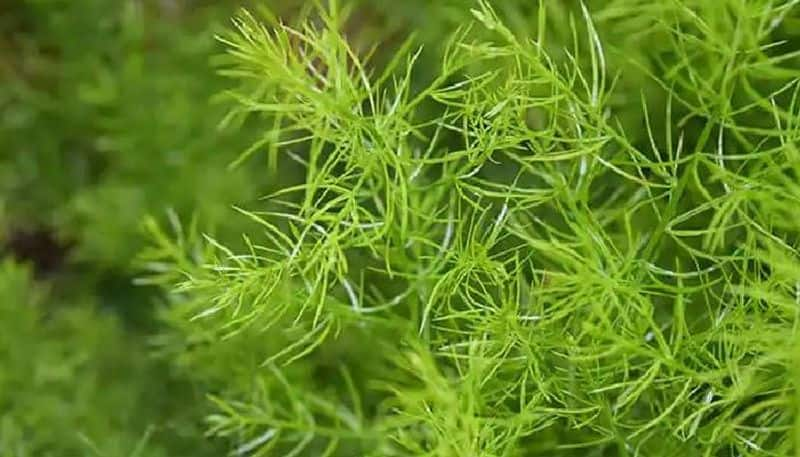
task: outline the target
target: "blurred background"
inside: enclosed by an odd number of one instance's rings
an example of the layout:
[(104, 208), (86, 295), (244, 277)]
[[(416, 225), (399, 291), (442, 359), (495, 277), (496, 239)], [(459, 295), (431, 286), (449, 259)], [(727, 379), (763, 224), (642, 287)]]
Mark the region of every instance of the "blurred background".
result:
[[(187, 381), (174, 374), (153, 352), (150, 340), (156, 329), (154, 310), (162, 295), (159, 290), (134, 285), (137, 252), (146, 244), (141, 222), (148, 214), (157, 219), (197, 217), (208, 231), (215, 231), (233, 203), (251, 201), (264, 180), (256, 162), (232, 171), (228, 165), (250, 141), (246, 127), (233, 133), (216, 128), (226, 109), (211, 99), (225, 84), (215, 73), (210, 59), (221, 49), (214, 39), (215, 30), (227, 24), (238, 3), (182, 0), (11, 0), (0, 3), (0, 293), (0, 456), (38, 456), (221, 455), (203, 436), (202, 416), (195, 408), (206, 400)], [(227, 224), (228, 234), (237, 229)]]

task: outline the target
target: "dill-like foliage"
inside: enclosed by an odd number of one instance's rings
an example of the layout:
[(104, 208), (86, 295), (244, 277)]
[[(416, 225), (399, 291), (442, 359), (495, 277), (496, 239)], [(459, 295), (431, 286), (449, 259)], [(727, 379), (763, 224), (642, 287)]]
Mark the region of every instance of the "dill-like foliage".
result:
[(798, 326), (800, 322), (800, 152), (800, 3), (796, 0), (625, 0), (557, 2), (540, 0), (266, 1), (239, 12), (227, 28), (213, 27), (214, 17), (229, 17), (229, 5), (182, 1), (73, 2), (68, 5), (30, 0), (1, 22), (18, 30), (0, 34), (0, 147), (14, 153), (0, 156), (0, 248), (14, 256), (13, 229), (33, 227), (64, 254), (35, 279), (17, 259), (0, 261), (0, 455), (197, 456), (785, 456), (800, 453)]
[(241, 156), (240, 164), (265, 153), (275, 175), (300, 168), (303, 177), (236, 211), (253, 222), (239, 249), (181, 231), (178, 240), (151, 223), (157, 243), (146, 259), (177, 262), (177, 268), (150, 280), (177, 284), (175, 299), (163, 314), (181, 340), (194, 343), (177, 349), (187, 370), (206, 374), (217, 410), (209, 418), (212, 435), (229, 439), (238, 455), (372, 455), (489, 456), (512, 455), (788, 455), (796, 451), (798, 270), (798, 72), (795, 2), (623, 1), (584, 4), (509, 2), (446, 2), (455, 16), (436, 16), (451, 33), (374, 45), (347, 34), (352, 4), (311, 9), (293, 27), (270, 16), (243, 12), (219, 39), (228, 49), (220, 70), (235, 83), (225, 95), (234, 105), (229, 119), (259, 119), (265, 135)]

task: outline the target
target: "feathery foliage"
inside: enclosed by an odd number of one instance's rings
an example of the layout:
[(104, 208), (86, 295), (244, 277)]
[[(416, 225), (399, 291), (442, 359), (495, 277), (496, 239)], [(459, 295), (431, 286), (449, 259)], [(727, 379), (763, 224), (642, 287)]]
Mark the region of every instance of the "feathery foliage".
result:
[[(186, 382), (209, 399), (180, 413), (142, 412), (136, 417), (184, 424), (191, 431), (204, 419), (205, 437), (187, 431), (179, 443), (214, 455), (293, 456), (651, 456), (782, 456), (800, 453), (798, 377), (800, 300), (799, 216), (800, 65), (797, 0), (726, 0), (554, 2), (467, 0), (384, 2), (334, 0), (305, 3), (285, 14), (261, 5), (239, 12), (217, 39), (224, 52), (213, 62), (228, 84), (217, 97), (230, 108), (226, 116), (187, 111), (198, 122), (186, 132), (219, 120), (233, 138), (221, 157), (191, 134), (170, 137), (196, 145), (196, 162), (175, 165), (181, 173), (212, 173), (230, 192), (215, 190), (193, 175), (180, 179), (141, 161), (156, 204), (182, 202), (179, 212), (144, 219), (149, 246), (140, 250), (129, 233), (115, 239), (139, 251), (140, 285), (165, 292), (149, 329), (147, 366), (180, 385)], [(127, 123), (118, 132), (131, 137), (129, 157), (146, 136)], [(85, 206), (104, 221), (111, 211), (91, 199)], [(134, 398), (146, 382), (121, 389)], [(167, 87), (183, 90), (192, 76)], [(163, 191), (163, 181), (174, 183), (175, 195)], [(103, 329), (102, 316), (84, 319)], [(159, 435), (169, 450), (169, 427)], [(29, 423), (11, 418), (12, 431)], [(103, 353), (90, 356), (102, 368)]]
[[(239, 212), (254, 223), (238, 250), (188, 234), (167, 234), (152, 226), (158, 245), (146, 257), (176, 262), (176, 269), (153, 280), (178, 284), (174, 301), (164, 315), (185, 342), (177, 349), (190, 372), (208, 369), (217, 412), (209, 417), (212, 434), (230, 439), (244, 455), (787, 455), (795, 451), (796, 417), (797, 233), (797, 57), (789, 23), (796, 20), (792, 2), (617, 2), (570, 6), (479, 2), (471, 11), (472, 18), (429, 51), (413, 40), (369, 48), (346, 35), (349, 8), (336, 5), (313, 10), (295, 26), (244, 12), (220, 39), (228, 48), (221, 73), (234, 79), (232, 118), (263, 118), (265, 137), (245, 154), (264, 152), (276, 173), (301, 167), (304, 177)], [(419, 69), (428, 52), (436, 56), (437, 70)]]

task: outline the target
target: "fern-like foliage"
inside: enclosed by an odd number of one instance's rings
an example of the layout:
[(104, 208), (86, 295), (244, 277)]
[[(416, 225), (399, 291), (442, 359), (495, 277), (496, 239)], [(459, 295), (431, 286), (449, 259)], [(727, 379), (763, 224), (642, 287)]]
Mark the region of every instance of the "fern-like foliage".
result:
[(162, 316), (173, 328), (162, 345), (187, 371), (206, 378), (216, 408), (209, 418), (210, 434), (227, 439), (237, 455), (509, 456), (514, 455), (789, 455), (797, 450), (797, 327), (800, 316), (798, 238), (798, 68), (795, 2), (621, 1), (579, 4), (511, 2), (446, 2), (439, 27), (451, 32), (377, 45), (347, 32), (355, 9), (349, 4), (307, 10), (294, 27), (266, 14), (242, 13), (219, 39), (228, 49), (220, 70), (236, 83), (225, 95), (235, 105), (227, 121), (259, 119), (265, 134), (240, 157), (239, 164), (265, 153), (274, 176), (303, 175), (237, 212), (253, 222), (238, 248), (175, 225), (175, 234), (150, 223), (155, 245), (143, 257), (158, 269), (148, 281), (175, 285), (173, 300)]

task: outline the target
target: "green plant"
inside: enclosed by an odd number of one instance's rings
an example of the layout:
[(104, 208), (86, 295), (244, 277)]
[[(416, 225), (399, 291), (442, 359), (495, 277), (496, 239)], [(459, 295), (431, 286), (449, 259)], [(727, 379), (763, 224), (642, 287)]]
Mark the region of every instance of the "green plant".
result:
[[(333, 4), (294, 28), (244, 13), (221, 39), (229, 49), (223, 72), (239, 83), (228, 95), (237, 103), (232, 115), (265, 115), (265, 140), (251, 151), (265, 150), (277, 170), (302, 168), (305, 177), (264, 198), (263, 207), (238, 210), (255, 224), (238, 251), (188, 233), (178, 244), (153, 225), (157, 245), (145, 258), (174, 261), (177, 269), (152, 280), (178, 284), (176, 298), (164, 315), (184, 343), (175, 349), (191, 372), (207, 371), (218, 411), (209, 418), (214, 433), (257, 455), (787, 455), (795, 450), (796, 419), (797, 223), (790, 215), (797, 200), (797, 42), (784, 22), (796, 20), (792, 2), (617, 2), (572, 8), (542, 3), (530, 12), (523, 3), (503, 2), (502, 9), (530, 36), (505, 26), (499, 4), (483, 2), (470, 11), (475, 19), (434, 52), (441, 62), (431, 78), (416, 77), (423, 53), (412, 40), (375, 59), (343, 32), (347, 12)], [(205, 246), (198, 258), (185, 257), (186, 246)]]
[[(218, 97), (231, 107), (221, 125), (242, 132), (224, 160), (244, 190), (213, 194), (229, 211), (204, 212), (203, 189), (193, 178), (174, 184), (189, 203), (168, 218), (145, 218), (150, 245), (139, 252), (140, 284), (165, 293), (149, 329), (150, 367), (169, 366), (168, 379), (188, 384), (209, 399), (183, 415), (136, 414), (190, 425), (205, 417), (207, 439), (233, 455), (502, 456), (544, 455), (701, 456), (791, 455), (798, 452), (797, 326), (800, 310), (798, 235), (800, 95), (796, 1), (726, 0), (563, 2), (494, 1), (382, 2), (362, 1), (301, 2), (291, 14), (258, 7), (241, 12), (217, 39), (226, 50), (214, 63), (230, 84)], [(85, 206), (102, 220), (110, 211), (90, 200)], [(219, 161), (196, 163), (203, 170), (222, 170)], [(195, 430), (182, 446), (202, 440)], [(199, 145), (197, 159), (209, 152)]]

